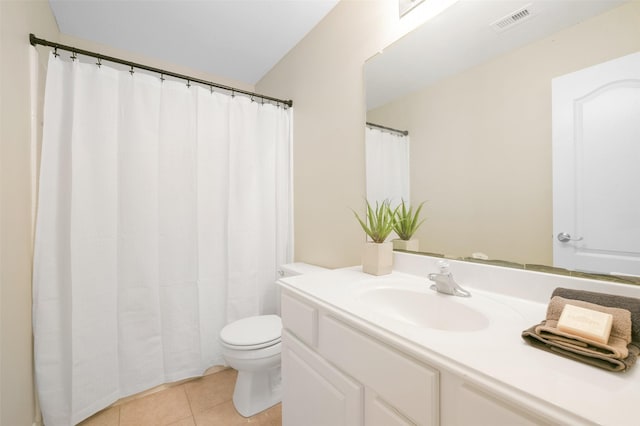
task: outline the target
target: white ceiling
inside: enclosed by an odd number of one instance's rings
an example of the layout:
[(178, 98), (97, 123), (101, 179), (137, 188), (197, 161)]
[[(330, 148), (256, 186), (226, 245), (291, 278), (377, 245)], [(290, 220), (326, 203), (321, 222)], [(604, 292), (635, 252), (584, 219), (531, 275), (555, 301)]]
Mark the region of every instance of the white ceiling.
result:
[[(367, 101), (367, 108), (372, 109), (383, 105), (397, 98), (432, 84), (443, 78), (460, 72), (524, 45), (548, 36), (563, 29), (622, 4), (623, 0), (460, 0), (449, 8), (387, 48), (380, 54), (367, 61), (365, 68)], [(517, 24), (499, 33), (489, 26), (501, 18), (510, 15), (524, 6), (528, 7), (531, 15)], [(428, 1), (414, 9), (428, 7)]]
[(103, 44), (252, 85), (256, 83), (324, 17), (336, 5), (338, 0), (49, 0), (61, 33)]

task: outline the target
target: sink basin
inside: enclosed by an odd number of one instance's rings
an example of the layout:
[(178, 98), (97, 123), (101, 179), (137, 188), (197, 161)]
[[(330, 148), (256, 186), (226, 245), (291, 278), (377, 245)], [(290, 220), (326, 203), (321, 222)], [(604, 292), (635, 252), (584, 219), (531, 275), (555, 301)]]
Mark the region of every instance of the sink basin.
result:
[(465, 332), (481, 330), (489, 326), (489, 319), (482, 313), (467, 304), (473, 303), (473, 299), (464, 299), (454, 296), (444, 295), (429, 291), (419, 291), (397, 288), (374, 288), (366, 290), (359, 295), (358, 301), (373, 311), (390, 318), (410, 325), (441, 330)]

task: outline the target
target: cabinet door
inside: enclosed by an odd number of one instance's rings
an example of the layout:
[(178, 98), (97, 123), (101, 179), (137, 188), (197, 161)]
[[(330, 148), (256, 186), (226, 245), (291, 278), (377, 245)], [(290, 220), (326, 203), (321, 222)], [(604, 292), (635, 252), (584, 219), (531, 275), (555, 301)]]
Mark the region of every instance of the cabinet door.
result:
[(285, 329), (282, 336), (283, 345), (282, 355), (283, 399), (282, 408), (283, 426), (297, 426), (301, 425), (312, 426), (354, 426), (363, 425), (363, 390), (362, 386), (333, 367), (298, 340)]
[(365, 389), (365, 426), (415, 426), (415, 424), (400, 413), (387, 402), (382, 399), (377, 393), (370, 389)]

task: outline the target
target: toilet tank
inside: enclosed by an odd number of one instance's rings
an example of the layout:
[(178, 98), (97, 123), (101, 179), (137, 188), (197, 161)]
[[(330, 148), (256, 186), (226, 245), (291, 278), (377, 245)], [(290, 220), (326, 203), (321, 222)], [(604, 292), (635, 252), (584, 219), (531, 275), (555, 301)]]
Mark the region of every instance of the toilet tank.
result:
[(292, 263), (281, 265), (278, 271), (281, 278), (284, 278), (314, 272), (326, 271), (328, 269), (322, 267), (306, 263), (300, 262)]
[[(318, 266), (301, 262), (296, 262), (294, 263), (284, 264), (279, 267), (278, 270), (279, 279), (283, 278), (315, 272), (325, 271), (329, 269)], [(280, 307), (280, 287), (276, 284), (276, 312), (279, 316), (281, 312)]]

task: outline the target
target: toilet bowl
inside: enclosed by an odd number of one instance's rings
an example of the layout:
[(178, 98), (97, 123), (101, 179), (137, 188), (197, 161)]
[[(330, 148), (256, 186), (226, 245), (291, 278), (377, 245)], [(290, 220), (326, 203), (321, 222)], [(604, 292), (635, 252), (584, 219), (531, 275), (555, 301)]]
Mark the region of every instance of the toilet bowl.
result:
[[(245, 417), (250, 417), (280, 402), (282, 398), (281, 379), (281, 339), (282, 321), (278, 315), (262, 315), (242, 319), (231, 323), (224, 327), (220, 333), (219, 338), (222, 348), (222, 354), (227, 364), (238, 371), (233, 397), (233, 402), (238, 413)], [(304, 263), (294, 263), (282, 265), (279, 272), (282, 277), (298, 275), (305, 273), (322, 271), (327, 269)]]
[(282, 323), (280, 317), (276, 315), (263, 315), (238, 320), (224, 327), (220, 334), (220, 342), (222, 346), (222, 354), (228, 365), (238, 371), (233, 397), (233, 402), (236, 409), (242, 416), (249, 417), (262, 411), (280, 402), (282, 397), (280, 360), (281, 356), (281, 333)]

